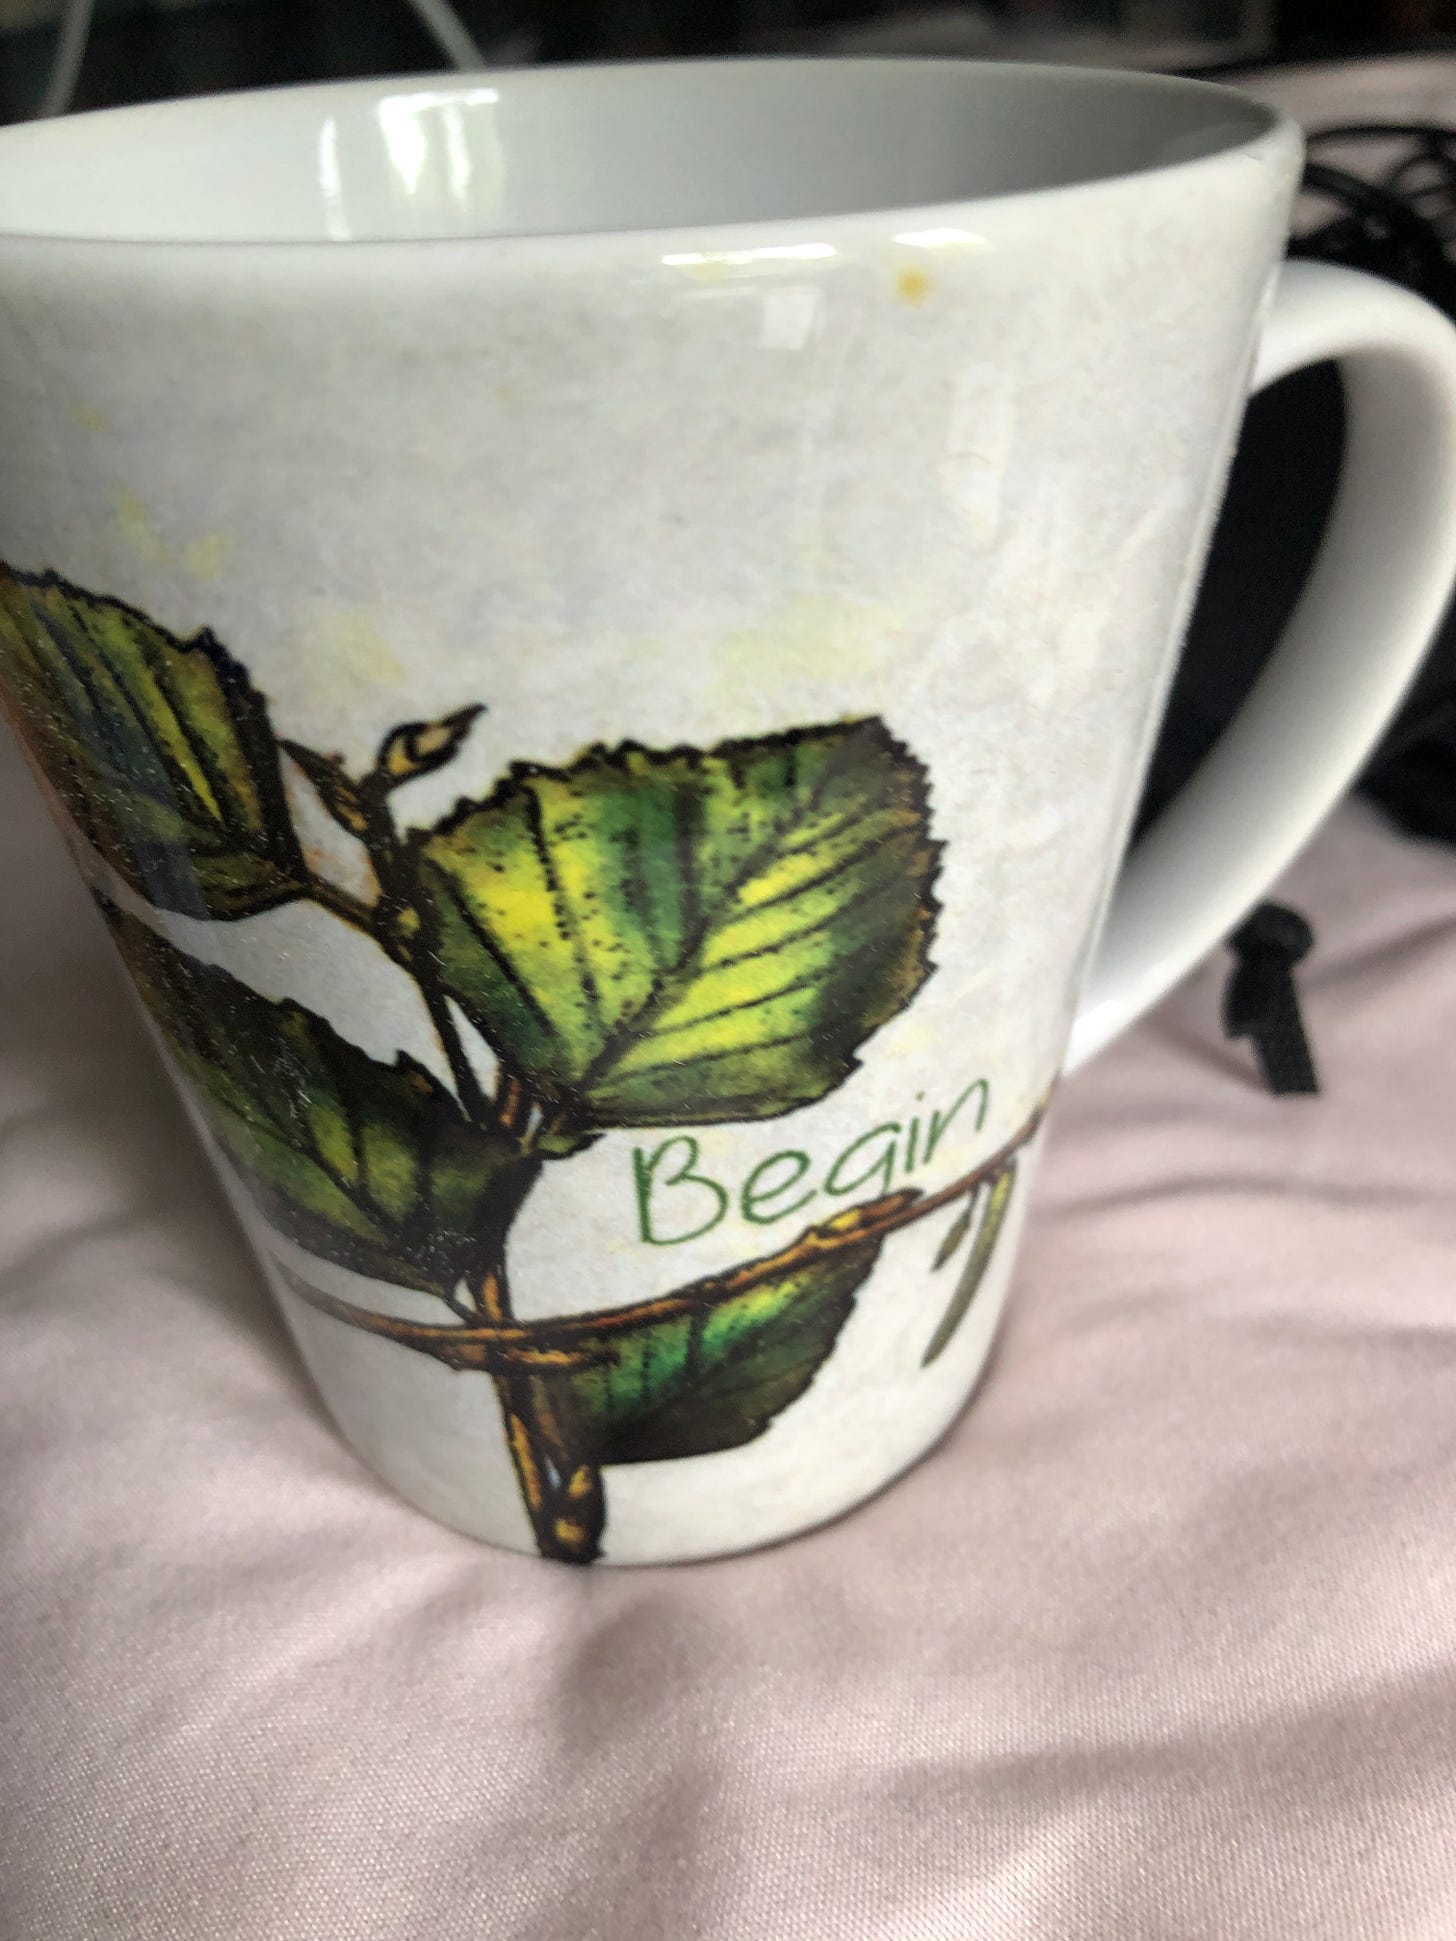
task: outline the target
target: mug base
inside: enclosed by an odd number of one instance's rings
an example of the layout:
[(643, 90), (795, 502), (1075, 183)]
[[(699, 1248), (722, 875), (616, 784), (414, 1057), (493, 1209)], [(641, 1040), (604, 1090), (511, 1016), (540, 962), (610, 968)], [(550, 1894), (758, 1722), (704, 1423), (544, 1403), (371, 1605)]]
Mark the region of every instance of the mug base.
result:
[[(655, 1533), (646, 1514), (618, 1520), (630, 1525), (614, 1543), (610, 1506), (632, 1471), (614, 1467), (605, 1473), (610, 1517), (596, 1565), (629, 1568), (708, 1563), (770, 1549), (832, 1526), (890, 1490), (936, 1451), (977, 1396), (993, 1356), (1000, 1318), (1000, 1301), (981, 1342), (971, 1376), (931, 1418), (918, 1417), (914, 1434), (899, 1438), (892, 1453), (881, 1445), (872, 1477), (861, 1470), (846, 1479), (843, 1489), (822, 1495), (810, 1513), (784, 1516), (782, 1499), (774, 1506), (765, 1495), (744, 1505), (739, 1535), (725, 1535), (721, 1519), (710, 1539), (697, 1544), (683, 1533), (679, 1516)], [(416, 1471), (406, 1479), (346, 1435), (344, 1439), (369, 1472), (416, 1511), (456, 1533), (493, 1548), (555, 1563), (555, 1559), (541, 1558), (519, 1509), (514, 1488), (466, 1503), (454, 1488), (439, 1489), (434, 1479)], [(683, 1464), (637, 1465), (638, 1479), (648, 1470), (680, 1472)]]

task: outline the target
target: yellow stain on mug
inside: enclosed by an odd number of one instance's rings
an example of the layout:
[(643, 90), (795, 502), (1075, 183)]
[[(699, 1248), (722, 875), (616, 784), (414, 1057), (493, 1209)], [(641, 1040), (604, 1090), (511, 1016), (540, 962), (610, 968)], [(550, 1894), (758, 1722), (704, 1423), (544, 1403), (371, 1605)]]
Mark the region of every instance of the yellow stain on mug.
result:
[(703, 662), (717, 704), (734, 710), (734, 720), (770, 724), (783, 714), (786, 686), (795, 689), (793, 707), (813, 706), (827, 677), (851, 686), (860, 679), (874, 683), (878, 692), (930, 624), (922, 588), (908, 585), (896, 601), (854, 602), (808, 591), (788, 599), (770, 621), (723, 635)]
[(222, 534), (215, 533), (200, 537), (187, 545), (181, 554), (181, 566), (190, 577), (201, 582), (209, 582), (217, 577), (232, 549), (232, 541)]
[(903, 262), (896, 272), (894, 282), (895, 295), (902, 301), (917, 306), (924, 304), (935, 291), (934, 279), (924, 264), (924, 253), (931, 253), (938, 266), (990, 248), (986, 238), (962, 228), (943, 226), (900, 232), (894, 239), (901, 249), (912, 250), (922, 259)]
[(94, 435), (103, 435), (113, 430), (110, 422), (94, 407), (84, 402), (76, 402), (70, 408), (70, 416), (79, 429)]
[(382, 632), (372, 604), (324, 601), (317, 603), (296, 630), (295, 637), (303, 652), (325, 658), (328, 665), (343, 663), (351, 680), (398, 682), (405, 678), (405, 670), (393, 646)]
[(147, 565), (164, 565), (180, 570), (194, 580), (205, 584), (217, 578), (233, 545), (226, 536), (216, 533), (199, 536), (175, 553), (162, 536), (147, 506), (138, 495), (122, 485), (112, 492), (113, 516), (123, 538), (137, 559)]
[(168, 560), (168, 550), (156, 529), (149, 510), (138, 496), (127, 487), (116, 487), (112, 494), (114, 518), (122, 536), (138, 559), (147, 564), (158, 564)]

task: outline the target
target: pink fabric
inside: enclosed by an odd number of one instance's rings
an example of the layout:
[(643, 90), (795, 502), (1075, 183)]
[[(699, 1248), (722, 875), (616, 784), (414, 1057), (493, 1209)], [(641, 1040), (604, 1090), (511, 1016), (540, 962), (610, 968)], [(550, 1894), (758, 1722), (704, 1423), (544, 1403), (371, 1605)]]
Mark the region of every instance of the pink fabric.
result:
[(1456, 1930), (1456, 1205), (1456, 854), (1395, 839), (1359, 808), (1344, 811), (1288, 885), (1323, 937), (1305, 985), (1327, 1096), (1274, 1104), (1216, 1031), (1217, 965), (1064, 1093), (1009, 1325), (982, 1396), (931, 1461), (841, 1526), (745, 1561), (643, 1573), (579, 1574), (479, 1548), (410, 1512), (366, 1476), (324, 1423), (125, 1000), (98, 933), (8, 758), (0, 779), (0, 887), (9, 920), (0, 983), (0, 1928), (16, 1941), (591, 1941), (881, 1941), (1168, 1941), (1301, 1936), (1447, 1941)]

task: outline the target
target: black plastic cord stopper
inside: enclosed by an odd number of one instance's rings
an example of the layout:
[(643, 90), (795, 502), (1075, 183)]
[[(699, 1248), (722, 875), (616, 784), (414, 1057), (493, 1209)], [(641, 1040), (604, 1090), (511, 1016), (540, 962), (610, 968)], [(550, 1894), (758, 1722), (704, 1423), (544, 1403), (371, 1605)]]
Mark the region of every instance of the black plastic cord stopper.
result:
[(1315, 933), (1298, 912), (1270, 902), (1259, 905), (1228, 941), (1236, 962), (1225, 991), (1223, 1018), (1225, 1033), (1230, 1038), (1248, 1038), (1269, 1090), (1276, 1095), (1316, 1094), (1320, 1087), (1303, 1023), (1292, 969), (1313, 947)]

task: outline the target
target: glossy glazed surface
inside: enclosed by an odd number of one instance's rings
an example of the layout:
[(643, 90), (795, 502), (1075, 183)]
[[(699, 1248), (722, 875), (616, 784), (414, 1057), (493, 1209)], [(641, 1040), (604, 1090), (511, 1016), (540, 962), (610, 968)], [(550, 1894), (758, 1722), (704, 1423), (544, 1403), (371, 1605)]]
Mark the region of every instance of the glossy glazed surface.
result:
[(152, 105), (6, 131), (0, 231), (136, 241), (417, 240), (649, 230), (853, 216), (1072, 186), (1178, 164), (1268, 138), (1280, 126), (1273, 112), (1221, 90), (1170, 80), (941, 61), (804, 61), (629, 65), (344, 85)]

